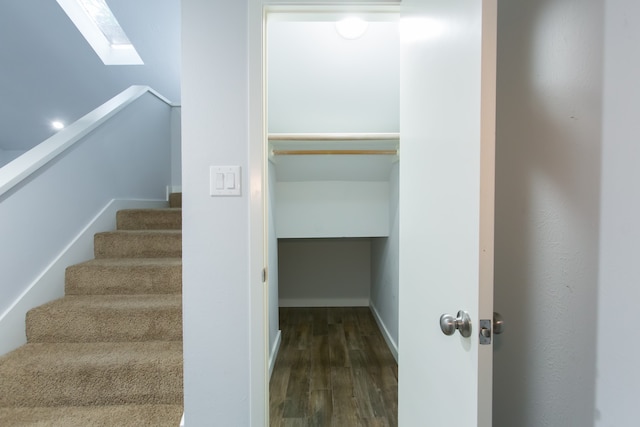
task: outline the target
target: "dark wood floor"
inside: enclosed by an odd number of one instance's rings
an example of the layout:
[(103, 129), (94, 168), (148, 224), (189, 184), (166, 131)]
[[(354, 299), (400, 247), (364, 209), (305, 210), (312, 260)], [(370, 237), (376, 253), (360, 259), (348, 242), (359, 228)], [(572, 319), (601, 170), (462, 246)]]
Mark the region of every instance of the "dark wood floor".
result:
[(382, 426), (386, 427), (397, 426), (397, 365), (367, 306), (352, 308), (280, 308), (280, 327), (282, 331), (282, 342), (270, 383), (270, 427), (286, 427), (326, 426), (339, 427)]

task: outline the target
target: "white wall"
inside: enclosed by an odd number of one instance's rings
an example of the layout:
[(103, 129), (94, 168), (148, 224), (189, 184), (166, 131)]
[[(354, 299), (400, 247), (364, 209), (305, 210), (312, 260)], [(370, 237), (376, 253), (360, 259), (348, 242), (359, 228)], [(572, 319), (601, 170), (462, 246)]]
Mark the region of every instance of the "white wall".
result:
[(640, 393), (640, 369), (636, 361), (640, 345), (635, 337), (634, 328), (640, 293), (640, 264), (637, 259), (640, 252), (640, 193), (637, 186), (640, 181), (640, 169), (637, 164), (640, 159), (640, 123), (637, 118), (640, 107), (640, 86), (637, 81), (640, 74), (640, 27), (638, 19), (640, 15), (640, 3), (635, 0), (610, 0), (606, 2), (605, 15), (606, 19), (602, 166), (599, 293), (598, 314), (597, 368), (595, 425), (599, 427), (626, 426), (638, 424), (638, 397)]
[[(502, 427), (587, 426), (593, 424), (596, 365), (599, 196), (600, 179), (601, 85), (603, 17), (602, 2), (597, 0), (570, 0), (540, 1), (512, 0), (499, 3), (498, 51), (495, 292), (495, 310), (503, 314), (506, 324), (505, 334), (495, 337), (494, 382), (494, 425)], [(618, 395), (616, 390), (610, 389), (606, 392)]]
[(269, 132), (398, 132), (399, 126), (399, 56), (397, 22), (372, 22), (364, 36), (355, 40), (346, 40), (338, 35), (332, 22), (302, 22), (270, 21), (268, 27), (269, 54), (268, 58), (269, 100)]
[(268, 231), (268, 281), (269, 291), (268, 295), (269, 301), (269, 354), (273, 356), (277, 341), (279, 330), (279, 271), (278, 267), (279, 261), (277, 231), (275, 217), (276, 189), (276, 179), (274, 165), (269, 161), (268, 168)]
[[(257, 186), (253, 191), (261, 192), (261, 172), (256, 176), (249, 173), (249, 151), (248, 0), (182, 0), (182, 98), (183, 276), (184, 382), (185, 426), (190, 427), (215, 425), (226, 426), (251, 426), (253, 398), (251, 392), (253, 378), (262, 375), (253, 369), (251, 358), (251, 315), (262, 316), (262, 311), (254, 311), (250, 301), (251, 289), (258, 288), (262, 283), (251, 283), (250, 220), (249, 212), (252, 179)], [(210, 165), (240, 165), (242, 169), (242, 197), (209, 197), (209, 169)], [(260, 356), (267, 349), (253, 349)]]
[(278, 241), (279, 263), (279, 297), (281, 306), (305, 307), (322, 306), (368, 306), (371, 276), (371, 239), (282, 239)]
[(277, 182), (276, 187), (276, 221), (278, 237), (283, 238), (373, 237), (378, 236), (389, 236), (389, 182), (327, 181), (320, 182)]
[(399, 309), (398, 304), (399, 272), (399, 218), (398, 214), (399, 202), (399, 162), (391, 169), (389, 185), (390, 189), (389, 206), (389, 237), (372, 239), (371, 250), (371, 279), (370, 304), (379, 322), (388, 344), (397, 358), (398, 345), (399, 341), (398, 328)]

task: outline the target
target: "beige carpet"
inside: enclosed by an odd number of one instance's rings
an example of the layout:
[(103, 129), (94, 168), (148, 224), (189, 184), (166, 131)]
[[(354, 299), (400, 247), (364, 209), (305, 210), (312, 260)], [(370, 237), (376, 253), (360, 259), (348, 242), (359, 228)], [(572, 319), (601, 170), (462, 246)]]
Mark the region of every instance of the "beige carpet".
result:
[(183, 410), (181, 275), (181, 194), (170, 197), (171, 208), (150, 210), (125, 210), (117, 213), (117, 231), (96, 234), (94, 242), (95, 260), (68, 267), (65, 279), (65, 297), (33, 309), (26, 316), (27, 344), (0, 358), (0, 426), (51, 426), (55, 427), (120, 426), (178, 427)]

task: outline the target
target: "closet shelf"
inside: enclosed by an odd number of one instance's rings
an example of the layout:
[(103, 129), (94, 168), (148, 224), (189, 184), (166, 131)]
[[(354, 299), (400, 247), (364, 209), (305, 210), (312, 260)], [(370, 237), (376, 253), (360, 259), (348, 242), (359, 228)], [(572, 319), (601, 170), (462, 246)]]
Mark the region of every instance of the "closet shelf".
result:
[(397, 155), (397, 150), (326, 150), (309, 150), (273, 150), (271, 154), (276, 155)]
[(268, 136), (270, 157), (281, 156), (324, 155), (343, 155), (356, 156), (360, 155), (369, 156), (373, 155), (398, 156), (399, 140), (399, 133), (270, 133)]
[(400, 133), (269, 133), (268, 138), (269, 141), (399, 141)]

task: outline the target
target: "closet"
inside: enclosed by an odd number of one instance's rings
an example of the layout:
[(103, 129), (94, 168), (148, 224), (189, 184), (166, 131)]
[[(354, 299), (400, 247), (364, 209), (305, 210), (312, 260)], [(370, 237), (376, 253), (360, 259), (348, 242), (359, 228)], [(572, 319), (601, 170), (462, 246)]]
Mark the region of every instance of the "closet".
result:
[(268, 185), (269, 322), (270, 350), (273, 357), (278, 345), (278, 307), (369, 306), (393, 353), (397, 356), (398, 330), (398, 170), (400, 158), (399, 119), (399, 47), (396, 21), (379, 15), (376, 22), (370, 22), (365, 36), (358, 39), (344, 39), (336, 31), (334, 22), (316, 18), (304, 21), (297, 17), (279, 16), (268, 21), (267, 45)]

